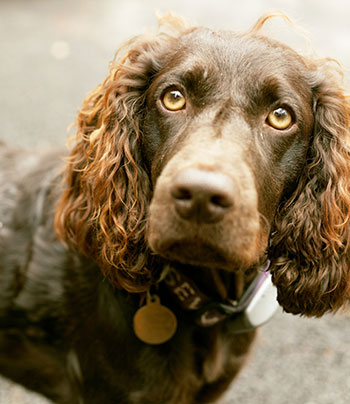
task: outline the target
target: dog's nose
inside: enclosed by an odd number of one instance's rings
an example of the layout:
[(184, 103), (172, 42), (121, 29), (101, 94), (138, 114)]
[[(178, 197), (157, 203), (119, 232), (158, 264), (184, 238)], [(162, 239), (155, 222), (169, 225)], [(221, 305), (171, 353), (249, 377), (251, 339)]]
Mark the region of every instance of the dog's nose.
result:
[(174, 202), (177, 213), (184, 219), (200, 222), (211, 223), (220, 221), (229, 210), (233, 208), (234, 204), (235, 190), (235, 185), (233, 180), (225, 174), (216, 172), (192, 168), (188, 168), (183, 170), (175, 176), (171, 189), (171, 196)]

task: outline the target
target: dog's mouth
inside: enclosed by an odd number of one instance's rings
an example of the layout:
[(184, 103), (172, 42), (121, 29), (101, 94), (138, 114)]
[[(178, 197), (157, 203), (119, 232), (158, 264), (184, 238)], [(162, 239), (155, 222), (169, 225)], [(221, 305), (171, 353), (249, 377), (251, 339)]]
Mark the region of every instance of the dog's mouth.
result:
[(261, 242), (262, 230), (257, 204), (257, 195), (250, 170), (246, 176), (244, 184), (238, 188), (236, 180), (221, 171), (193, 168), (183, 169), (174, 177), (171, 170), (175, 164), (169, 164), (158, 180), (149, 211), (149, 219), (147, 223), (147, 240), (150, 247), (155, 253), (171, 261), (179, 262), (183, 264), (215, 269), (223, 269), (228, 271), (245, 270), (256, 263), (265, 247)]
[(155, 252), (161, 256), (171, 261), (174, 261), (182, 264), (196, 267), (220, 269), (228, 271), (232, 271), (240, 269), (244, 269), (247, 267), (247, 263), (242, 261), (239, 256), (233, 255), (232, 254), (228, 255), (226, 251), (218, 246), (200, 240), (184, 239), (170, 242), (166, 246)]

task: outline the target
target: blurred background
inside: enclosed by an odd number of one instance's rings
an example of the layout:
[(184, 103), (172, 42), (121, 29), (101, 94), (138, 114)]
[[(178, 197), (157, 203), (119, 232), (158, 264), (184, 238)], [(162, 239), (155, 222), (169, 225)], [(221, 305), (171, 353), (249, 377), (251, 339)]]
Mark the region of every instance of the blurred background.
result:
[[(328, 56), (338, 59), (344, 67), (350, 68), (350, 2), (346, 0), (214, 0), (175, 0), (0, 0), (0, 138), (11, 144), (35, 147), (55, 147), (64, 145), (67, 138), (67, 128), (73, 120), (84, 95), (103, 80), (108, 70), (108, 63), (121, 43), (133, 36), (156, 26), (155, 11), (165, 12), (172, 11), (198, 24), (218, 28), (241, 30), (249, 28), (261, 14), (277, 10), (286, 13), (301, 29), (294, 30), (283, 21), (268, 22), (270, 36), (287, 42), (306, 54), (313, 52), (320, 56)], [(225, 399), (224, 404), (344, 404), (350, 402), (350, 315), (327, 316), (321, 319), (307, 319), (295, 317), (280, 312), (260, 330), (260, 337), (255, 347), (250, 361)], [(48, 404), (46, 400), (0, 378), (0, 404)], [(349, 84), (349, 72), (345, 79)]]

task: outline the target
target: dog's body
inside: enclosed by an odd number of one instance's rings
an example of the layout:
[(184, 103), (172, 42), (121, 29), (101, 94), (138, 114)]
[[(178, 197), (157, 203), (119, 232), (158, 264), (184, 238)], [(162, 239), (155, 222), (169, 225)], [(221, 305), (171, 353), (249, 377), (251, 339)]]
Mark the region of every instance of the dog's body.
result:
[[(170, 264), (213, 300), (238, 300), (258, 271), (268, 252), (272, 262), (271, 270), (281, 303), (287, 311), (317, 316), (341, 308), (349, 298), (348, 237), (349, 176), (349, 106), (333, 76), (319, 64), (304, 60), (292, 50), (259, 34), (263, 19), (247, 34), (215, 32), (201, 28), (186, 28), (177, 21), (173, 25), (173, 33), (138, 39), (128, 45), (125, 56), (112, 67), (110, 75), (86, 100), (78, 117), (77, 143), (68, 161), (62, 187), (59, 155), (44, 153), (38, 156), (0, 146), (0, 325), (0, 371), (6, 376), (44, 394), (58, 403), (189, 404), (213, 402), (226, 390), (246, 359), (256, 331), (238, 334), (230, 317), (210, 327), (202, 327), (171, 297), (163, 279), (164, 269)], [(150, 345), (140, 341), (133, 331), (133, 318), (149, 290), (159, 296), (162, 303), (176, 314), (179, 325), (174, 336), (161, 345)]]
[(72, 254), (55, 236), (53, 230), (53, 211), (56, 198), (54, 188), (58, 186), (59, 162), (60, 154), (49, 153), (36, 156), (27, 152), (12, 151), (2, 145), (0, 150), (1, 184), (1, 291), (0, 370), (4, 375), (34, 390), (38, 391), (59, 403), (169, 403), (192, 403), (194, 398), (204, 403), (226, 388), (244, 361), (255, 332), (234, 335), (229, 322), (220, 326), (201, 329), (172, 302), (160, 288), (163, 303), (172, 308), (177, 315), (179, 326), (175, 336), (166, 344), (158, 346), (149, 346), (138, 340), (133, 332), (132, 319), (140, 304), (138, 295), (130, 295), (122, 291), (114, 291), (104, 279), (96, 264), (76, 254)]

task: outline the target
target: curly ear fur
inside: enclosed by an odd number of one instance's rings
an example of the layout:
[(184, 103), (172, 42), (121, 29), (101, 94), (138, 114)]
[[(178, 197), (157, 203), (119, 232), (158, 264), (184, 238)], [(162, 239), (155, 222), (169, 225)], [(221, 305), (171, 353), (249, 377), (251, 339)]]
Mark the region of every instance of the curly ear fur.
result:
[(283, 204), (277, 217), (275, 227), (276, 232), (272, 240), (271, 252), (273, 280), (278, 289), (278, 300), (287, 312), (304, 314), (310, 316), (319, 316), (329, 311), (336, 311), (348, 302), (350, 295), (349, 239), (350, 191), (350, 141), (349, 130), (350, 108), (348, 100), (325, 62), (319, 62), (311, 68), (311, 86), (314, 91), (314, 109), (315, 123), (313, 137), (303, 175), (293, 196)]
[(152, 277), (147, 267), (147, 252), (144, 237), (145, 217), (151, 194), (149, 177), (143, 165), (140, 144), (142, 140), (142, 119), (144, 103), (144, 94), (152, 77), (159, 68), (159, 60), (173, 41), (187, 30), (183, 21), (170, 15), (160, 20), (160, 28), (158, 34), (138, 36), (120, 49), (110, 67), (109, 75), (104, 82), (85, 98), (76, 122), (77, 127), (76, 144), (69, 157), (64, 179), (65, 188), (58, 202), (55, 220), (55, 230), (59, 237), (85, 255), (93, 257), (97, 261), (105, 275), (113, 285), (134, 292), (146, 289)]

